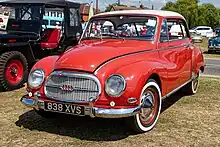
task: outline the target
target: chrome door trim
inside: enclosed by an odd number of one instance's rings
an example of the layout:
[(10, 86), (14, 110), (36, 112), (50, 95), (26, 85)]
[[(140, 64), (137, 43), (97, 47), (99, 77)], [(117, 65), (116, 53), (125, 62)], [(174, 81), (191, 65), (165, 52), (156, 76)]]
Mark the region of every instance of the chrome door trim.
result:
[(161, 98), (164, 99), (170, 96), (176, 92), (189, 83), (194, 79), (192, 77), (190, 80), (178, 87), (173, 90)]

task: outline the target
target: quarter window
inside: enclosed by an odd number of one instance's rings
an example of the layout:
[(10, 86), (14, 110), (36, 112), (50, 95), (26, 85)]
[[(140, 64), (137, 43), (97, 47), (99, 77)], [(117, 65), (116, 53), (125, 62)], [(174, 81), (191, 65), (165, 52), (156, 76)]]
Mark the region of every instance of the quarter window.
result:
[(168, 31), (169, 36), (169, 40), (180, 40), (186, 38), (190, 37), (189, 36), (186, 31), (186, 25), (185, 21), (178, 19), (168, 19), (167, 22), (169, 33)]

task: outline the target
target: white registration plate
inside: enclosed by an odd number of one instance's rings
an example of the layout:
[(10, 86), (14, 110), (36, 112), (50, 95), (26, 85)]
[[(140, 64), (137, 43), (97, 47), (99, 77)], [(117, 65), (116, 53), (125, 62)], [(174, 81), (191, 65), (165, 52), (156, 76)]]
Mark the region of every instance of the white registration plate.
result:
[(71, 104), (62, 103), (52, 102), (44, 102), (44, 110), (47, 111), (56, 112), (70, 114), (74, 115), (78, 115), (82, 116), (85, 115), (84, 106), (75, 105)]

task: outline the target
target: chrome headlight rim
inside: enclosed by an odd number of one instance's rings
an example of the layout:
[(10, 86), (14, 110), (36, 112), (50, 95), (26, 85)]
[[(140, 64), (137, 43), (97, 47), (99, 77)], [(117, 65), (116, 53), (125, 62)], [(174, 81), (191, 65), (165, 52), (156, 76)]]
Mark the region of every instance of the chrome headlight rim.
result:
[[(33, 70), (29, 73), (28, 79), (28, 83), (27, 81), (29, 87), (32, 89), (39, 89), (41, 87), (45, 80), (45, 71), (41, 68), (37, 68)], [(43, 76), (42, 80), (38, 86), (35, 86), (31, 85), (29, 81), (31, 80), (29, 80), (32, 74), (37, 71), (38, 69), (42, 74), (42, 78)]]
[[(109, 76), (105, 82), (105, 92), (108, 96), (112, 97), (116, 97), (116, 98), (121, 96), (124, 92), (126, 88), (127, 84), (125, 78), (120, 74), (113, 74)], [(123, 83), (123, 88), (120, 93), (116, 94), (118, 95), (113, 95), (107, 92), (109, 91), (106, 89), (108, 87), (106, 86), (108, 81), (111, 77), (116, 76), (121, 77), (119, 78), (123, 81), (124, 85)]]

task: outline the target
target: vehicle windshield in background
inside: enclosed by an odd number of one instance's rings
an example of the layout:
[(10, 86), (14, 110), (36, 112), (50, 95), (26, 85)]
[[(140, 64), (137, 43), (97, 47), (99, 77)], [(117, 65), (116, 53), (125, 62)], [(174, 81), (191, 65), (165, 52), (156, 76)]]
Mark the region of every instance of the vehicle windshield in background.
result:
[(154, 40), (155, 36), (155, 31), (157, 23), (157, 21), (155, 17), (144, 17), (124, 16), (108, 16), (110, 17), (100, 18), (95, 18), (91, 21), (89, 23), (84, 34), (82, 39), (89, 39), (102, 38), (100, 39), (109, 38), (120, 38), (131, 39), (146, 40), (150, 41)]
[[(40, 28), (41, 22), (40, 23), (41, 12), (41, 8), (40, 6), (26, 5), (17, 5), (17, 4), (15, 5), (6, 6), (0, 5), (1, 16), (0, 14), (1, 29), (0, 27), (0, 29), (10, 31), (20, 31), (37, 33), (39, 32), (41, 27)], [(1, 20), (2, 16), (4, 16), (4, 19), (2, 19)]]

